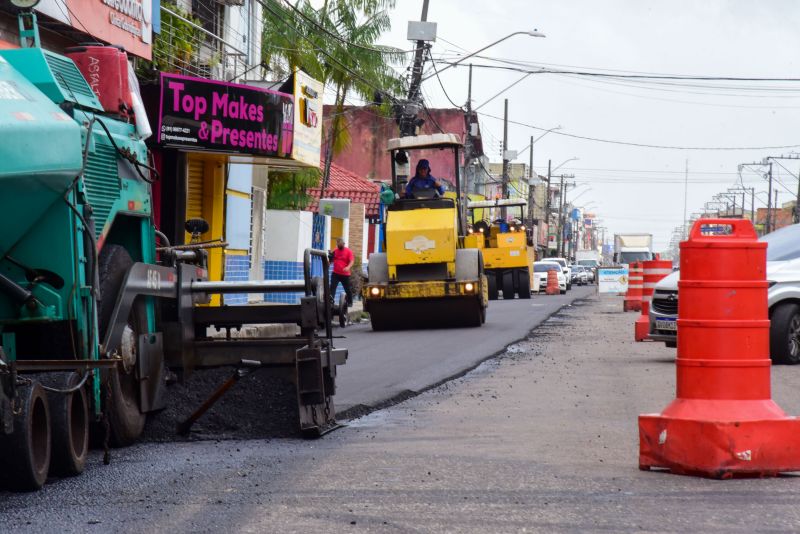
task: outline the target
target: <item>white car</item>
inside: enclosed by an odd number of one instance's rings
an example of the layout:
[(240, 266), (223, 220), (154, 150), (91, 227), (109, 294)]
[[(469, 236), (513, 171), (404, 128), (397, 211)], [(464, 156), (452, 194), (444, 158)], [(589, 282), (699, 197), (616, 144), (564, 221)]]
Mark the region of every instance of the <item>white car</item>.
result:
[(533, 264), (534, 276), (538, 281), (538, 288), (539, 292), (545, 292), (547, 285), (548, 271), (556, 271), (560, 293), (565, 294), (567, 290), (567, 280), (564, 272), (558, 262), (538, 261)]
[(566, 278), (566, 288), (567, 290), (571, 289), (572, 283), (571, 281), (572, 273), (566, 258), (554, 257), (552, 258), (544, 258), (540, 261), (545, 262), (554, 262), (558, 263), (561, 267), (564, 274)]
[[(760, 241), (768, 242), (766, 276), (769, 282), (768, 301), (769, 317), (771, 321), (770, 330), (770, 356), (774, 363), (793, 364), (800, 364), (800, 224), (794, 224), (763, 236)], [(660, 280), (655, 287), (650, 309), (650, 338), (659, 341), (664, 341), (668, 347), (675, 347), (677, 337), (678, 293), (679, 270)]]

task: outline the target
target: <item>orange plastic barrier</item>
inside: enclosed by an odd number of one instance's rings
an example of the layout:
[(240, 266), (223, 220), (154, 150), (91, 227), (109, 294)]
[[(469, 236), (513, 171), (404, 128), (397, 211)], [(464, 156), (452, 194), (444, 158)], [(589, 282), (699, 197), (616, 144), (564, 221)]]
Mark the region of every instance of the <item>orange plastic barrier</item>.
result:
[(629, 265), (629, 270), (628, 289), (624, 298), (623, 305), (623, 311), (640, 311), (642, 304), (643, 275), (642, 262), (634, 262)]
[(649, 309), (655, 287), (658, 282), (672, 272), (672, 262), (667, 260), (652, 260), (642, 262), (643, 266), (643, 286), (642, 293), (641, 314), (635, 324), (635, 340), (637, 342), (646, 340), (649, 334)]
[[(639, 416), (640, 469), (665, 468), (675, 473), (721, 478), (737, 476), (774, 476), (781, 472), (800, 471), (800, 419), (787, 416), (771, 398), (766, 268), (766, 243), (759, 242), (751, 222), (743, 219), (701, 219), (695, 223), (687, 241), (681, 243), (681, 279), (679, 283), (679, 300), (676, 399), (660, 413)], [(729, 227), (729, 234), (720, 233)]]
[(546, 295), (556, 295), (560, 294), (560, 290), (558, 282), (557, 272), (553, 270), (549, 270), (548, 273), (547, 278)]

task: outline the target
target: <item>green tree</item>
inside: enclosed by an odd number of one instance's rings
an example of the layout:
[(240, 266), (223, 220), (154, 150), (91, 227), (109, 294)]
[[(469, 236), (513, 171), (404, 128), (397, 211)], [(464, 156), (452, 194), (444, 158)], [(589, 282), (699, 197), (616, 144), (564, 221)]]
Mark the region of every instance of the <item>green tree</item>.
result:
[(404, 81), (391, 66), (403, 62), (404, 54), (395, 48), (377, 45), (377, 38), (391, 27), (388, 10), (394, 7), (396, 0), (326, 0), (321, 8), (315, 9), (308, 0), (301, 0), (294, 6), (287, 6), (278, 0), (266, 0), (265, 5), (265, 28), (262, 41), (263, 59), (267, 64), (276, 65), (283, 63), (289, 74), (296, 67), (325, 82), (336, 91), (334, 112), (328, 121), (324, 150), (325, 158), (322, 180), (323, 190), (328, 184), (332, 156), (349, 146), (350, 138), (344, 106), (348, 95), (354, 93), (367, 102), (382, 106), (384, 113), (389, 109), (387, 101), (403, 93)]
[(294, 171), (280, 171), (270, 172), (267, 193), (267, 209), (303, 210), (308, 206), (312, 199), (306, 192), (308, 189), (318, 187), (321, 174), (318, 168), (307, 168)]

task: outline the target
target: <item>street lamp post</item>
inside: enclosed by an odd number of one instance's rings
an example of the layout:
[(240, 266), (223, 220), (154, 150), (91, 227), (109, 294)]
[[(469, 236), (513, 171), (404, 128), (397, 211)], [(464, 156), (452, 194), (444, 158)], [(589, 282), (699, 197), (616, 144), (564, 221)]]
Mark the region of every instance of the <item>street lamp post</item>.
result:
[(463, 57), (457, 61), (450, 63), (441, 69), (434, 73), (422, 78), (421, 81), (423, 82), (438, 74), (440, 74), (444, 71), (461, 63), (467, 59), (476, 55), (508, 39), (513, 36), (525, 34), (534, 37), (546, 37), (546, 35), (535, 29), (531, 30), (513, 32), (499, 39), (468, 55)]

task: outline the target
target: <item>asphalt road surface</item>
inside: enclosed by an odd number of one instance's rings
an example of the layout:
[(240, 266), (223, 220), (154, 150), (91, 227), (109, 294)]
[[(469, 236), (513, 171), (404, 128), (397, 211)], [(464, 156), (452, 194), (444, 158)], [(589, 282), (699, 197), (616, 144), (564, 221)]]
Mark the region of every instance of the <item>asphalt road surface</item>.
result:
[[(469, 373), (386, 409), (378, 410), (317, 441), (266, 440), (149, 444), (116, 451), (111, 466), (102, 466), (99, 455), (92, 456), (90, 469), (81, 477), (51, 482), (38, 494), (0, 494), (0, 523), (5, 531), (42, 532), (334, 532), (338, 534), (357, 532), (800, 532), (800, 477), (719, 481), (638, 470), (637, 414), (661, 411), (675, 396), (674, 350), (657, 343), (633, 343), (633, 313), (621, 313), (621, 298), (591, 296), (559, 311), (528, 336)], [(800, 414), (800, 366), (772, 368), (775, 400), (789, 413)]]
[(576, 300), (594, 294), (598, 287), (591, 286), (575, 286), (564, 295), (537, 295), (528, 300), (491, 301), (485, 324), (479, 328), (439, 329), (405, 331), (373, 332), (369, 323), (357, 324), (336, 330), (336, 335), (344, 335), (345, 339), (337, 340), (336, 345), (349, 348), (348, 364), (338, 370), (336, 400), (337, 412), (358, 413), (405, 398), (461, 374), (502, 350), (510, 343), (525, 337), (533, 329), (558, 310)]

